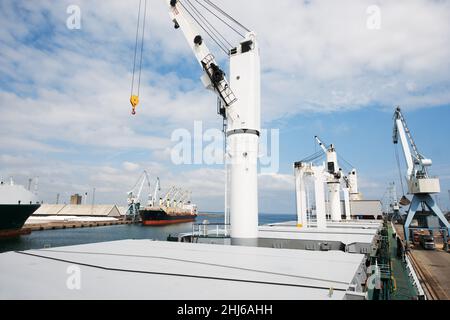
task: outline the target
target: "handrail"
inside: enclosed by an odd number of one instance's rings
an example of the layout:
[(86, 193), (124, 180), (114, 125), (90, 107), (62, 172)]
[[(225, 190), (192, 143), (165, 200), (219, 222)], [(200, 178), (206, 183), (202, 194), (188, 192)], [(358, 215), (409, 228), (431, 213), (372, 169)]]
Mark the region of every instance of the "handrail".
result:
[[(192, 227), (192, 234), (194, 238), (207, 238), (211, 237), (220, 238), (229, 238), (230, 236), (230, 224), (220, 223), (203, 223), (199, 224), (193, 224)], [(216, 229), (211, 232), (211, 228), (209, 227), (216, 227), (214, 228)], [(222, 227), (224, 228), (219, 228)]]

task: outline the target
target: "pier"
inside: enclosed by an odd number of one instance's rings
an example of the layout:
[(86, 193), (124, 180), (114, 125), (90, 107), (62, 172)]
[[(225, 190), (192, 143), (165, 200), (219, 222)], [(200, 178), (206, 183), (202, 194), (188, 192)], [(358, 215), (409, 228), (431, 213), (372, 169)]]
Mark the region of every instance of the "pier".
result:
[[(425, 292), (426, 296), (428, 300), (449, 300), (450, 284), (450, 254), (442, 249), (443, 243), (437, 242), (435, 250), (425, 250), (418, 245), (411, 246), (408, 250), (406, 254), (410, 260), (413, 267)], [(397, 234), (404, 242), (404, 236), (403, 225), (394, 225)], [(436, 240), (440, 238), (435, 237)]]
[(116, 221), (59, 221), (36, 223), (26, 224), (24, 228), (34, 232), (35, 231), (54, 230), (65, 229), (88, 228), (102, 227), (109, 226), (126, 225), (135, 224), (131, 221), (118, 220)]

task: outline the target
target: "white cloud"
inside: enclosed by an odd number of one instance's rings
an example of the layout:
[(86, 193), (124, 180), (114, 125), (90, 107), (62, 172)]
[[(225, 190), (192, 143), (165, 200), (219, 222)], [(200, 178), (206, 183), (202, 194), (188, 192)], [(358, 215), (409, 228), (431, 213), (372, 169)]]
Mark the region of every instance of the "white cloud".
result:
[[(203, 89), (198, 79), (200, 71), (181, 32), (173, 29), (164, 1), (150, 1), (149, 22), (140, 106), (136, 117), (130, 117), (129, 96), (137, 5), (138, 1), (77, 0), (82, 12), (82, 30), (71, 31), (66, 28), (67, 8), (73, 1), (18, 1), (6, 0), (0, 3), (2, 49), (0, 53), (0, 137), (2, 174), (42, 175), (42, 188), (47, 188), (49, 200), (56, 193), (90, 189), (92, 185), (105, 192), (104, 199), (120, 199), (137, 177), (125, 173), (151, 167), (153, 176), (161, 175), (167, 184), (186, 183), (203, 205), (223, 208), (223, 173), (219, 170), (201, 168), (179, 173), (170, 163), (170, 133), (177, 128), (192, 128), (193, 120), (205, 120), (205, 126), (220, 128), (221, 120), (215, 115), (215, 96)], [(384, 108), (399, 104), (407, 108), (430, 107), (450, 103), (450, 2), (417, 0), (377, 1), (382, 13), (382, 23), (379, 32), (366, 29), (367, 9), (373, 0), (309, 1), (282, 0), (273, 2), (256, 0), (216, 0), (218, 4), (246, 25), (251, 26), (259, 35), (262, 56), (263, 120), (269, 122), (299, 114), (352, 110), (374, 105)], [(292, 176), (280, 174), (260, 177), (261, 193), (269, 196), (274, 191), (274, 199), (293, 190)], [(124, 152), (133, 155), (126, 161), (119, 155), (119, 165), (107, 157), (112, 153), (119, 154)], [(143, 150), (148, 151), (145, 160), (132, 157)], [(335, 127), (335, 132), (345, 132), (347, 127)], [(381, 189), (380, 185), (366, 185), (370, 189)]]
[(136, 171), (140, 168), (140, 165), (135, 163), (129, 162), (124, 162), (123, 164), (123, 168), (127, 171), (131, 172)]

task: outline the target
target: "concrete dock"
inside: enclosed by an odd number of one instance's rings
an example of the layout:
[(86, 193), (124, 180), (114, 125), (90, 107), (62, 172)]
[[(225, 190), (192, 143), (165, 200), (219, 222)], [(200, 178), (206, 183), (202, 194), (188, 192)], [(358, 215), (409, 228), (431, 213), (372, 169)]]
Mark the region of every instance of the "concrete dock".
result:
[[(446, 252), (442, 249), (442, 243), (437, 243), (436, 250), (425, 250), (418, 245), (410, 247), (409, 256), (415, 269), (421, 283), (429, 300), (450, 300), (450, 253)], [(396, 232), (403, 241), (404, 239), (403, 225), (395, 225)]]
[(62, 229), (88, 228), (108, 226), (122, 225), (133, 224), (133, 222), (129, 221), (118, 220), (116, 221), (48, 221), (28, 223), (24, 227), (24, 229), (28, 229), (32, 231), (57, 230)]

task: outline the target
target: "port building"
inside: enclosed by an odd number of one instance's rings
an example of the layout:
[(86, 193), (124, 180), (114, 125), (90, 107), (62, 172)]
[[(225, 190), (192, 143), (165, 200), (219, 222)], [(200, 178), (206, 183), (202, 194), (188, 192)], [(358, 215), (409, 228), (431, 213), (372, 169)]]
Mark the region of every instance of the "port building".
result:
[(120, 218), (121, 214), (119, 208), (115, 205), (75, 205), (53, 204), (43, 204), (33, 215), (34, 217), (39, 216), (48, 216), (60, 216), (91, 217), (99, 217)]

